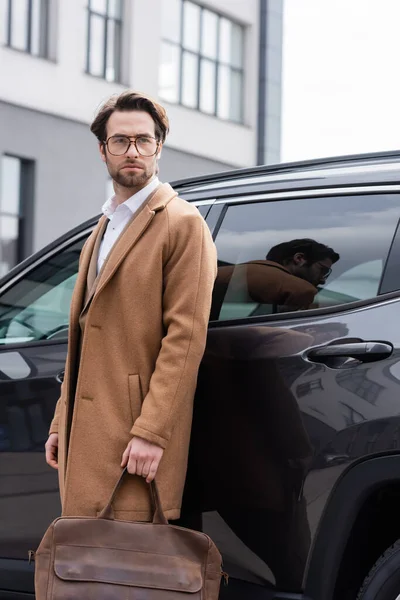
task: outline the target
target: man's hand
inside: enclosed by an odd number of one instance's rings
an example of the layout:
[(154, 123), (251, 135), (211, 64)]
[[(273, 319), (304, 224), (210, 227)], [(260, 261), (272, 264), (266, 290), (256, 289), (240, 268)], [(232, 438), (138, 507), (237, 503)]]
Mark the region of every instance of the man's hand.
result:
[(48, 465), (55, 469), (58, 469), (58, 434), (54, 433), (49, 435), (49, 437), (45, 445), (45, 449), (46, 461)]
[(127, 466), (129, 473), (133, 475), (136, 474), (146, 478), (146, 482), (149, 483), (154, 480), (164, 451), (160, 446), (151, 443), (141, 438), (134, 437), (129, 443), (123, 454), (122, 459), (121, 468)]

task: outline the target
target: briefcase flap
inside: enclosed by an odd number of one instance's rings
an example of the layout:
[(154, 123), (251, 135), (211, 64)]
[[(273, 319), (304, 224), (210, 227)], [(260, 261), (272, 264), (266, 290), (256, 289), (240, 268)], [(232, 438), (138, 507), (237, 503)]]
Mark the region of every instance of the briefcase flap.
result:
[(150, 553), (126, 549), (72, 545), (56, 545), (54, 565), (55, 574), (60, 580), (75, 582), (91, 582), (154, 589), (158, 589), (189, 593), (197, 593), (202, 587), (202, 580), (201, 565), (183, 557), (164, 554)]

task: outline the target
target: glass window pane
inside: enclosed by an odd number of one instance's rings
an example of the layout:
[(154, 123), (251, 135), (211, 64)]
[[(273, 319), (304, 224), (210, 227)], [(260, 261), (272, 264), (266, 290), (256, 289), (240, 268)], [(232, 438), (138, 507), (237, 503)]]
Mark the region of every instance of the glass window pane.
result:
[(180, 53), (180, 48), (166, 42), (163, 42), (161, 48), (161, 58), (159, 76), (159, 93), (162, 98), (170, 102), (179, 102), (179, 75)]
[(31, 271), (20, 281), (3, 294), (0, 300), (0, 344), (11, 343), (13, 335), (17, 336), (22, 327), (27, 330), (23, 333), (34, 339), (51, 339), (54, 335), (59, 339), (67, 336), (70, 302), (78, 270), (79, 258), (81, 250), (86, 238), (84, 238), (46, 261)]
[(109, 0), (108, 13), (109, 16), (116, 19), (120, 19), (122, 16), (122, 0)]
[(207, 57), (211, 58), (216, 59), (217, 55), (217, 42), (218, 20), (218, 16), (214, 13), (207, 10), (203, 10), (202, 33), (202, 54)]
[(241, 122), (243, 118), (242, 112), (243, 82), (242, 72), (234, 71), (229, 67), (221, 66), (219, 67), (218, 86), (218, 116), (221, 118), (233, 120), (239, 122)]
[[(41, 12), (41, 8), (43, 4), (42, 0), (32, 0), (32, 16), (31, 39), (31, 54), (35, 55), (37, 56), (41, 54), (41, 25), (42, 19)], [(43, 14), (43, 19), (45, 16)]]
[(184, 1), (184, 13), (183, 36), (183, 44), (185, 48), (199, 53), (200, 31), (200, 7), (190, 2)]
[(222, 18), (220, 22), (220, 53), (219, 57), (221, 62), (235, 66), (239, 68), (242, 67), (243, 59), (243, 27), (240, 26), (226, 19)]
[(232, 36), (231, 41), (231, 64), (236, 67), (241, 68), (243, 65), (243, 27), (236, 24), (232, 24), (231, 32)]
[(120, 44), (120, 27), (119, 23), (109, 19), (107, 27), (107, 53), (106, 76), (107, 81), (118, 81), (119, 79)]
[(18, 237), (19, 221), (17, 217), (6, 216), (0, 216), (0, 274), (3, 275), (8, 272), (11, 268), (17, 264), (18, 260)]
[(11, 13), (12, 17), (11, 26), (11, 47), (22, 50), (27, 50), (28, 30), (28, 0), (13, 0)]
[(201, 63), (201, 72), (200, 95), (200, 110), (213, 114), (215, 113), (215, 89), (216, 67), (216, 63), (203, 59)]
[(90, 8), (91, 10), (105, 15), (107, 10), (107, 0), (90, 0)]
[(3, 156), (1, 163), (0, 181), (1, 185), (0, 190), (0, 213), (10, 213), (17, 216), (20, 212), (20, 196), (21, 174), (21, 162), (18, 158), (6, 156)]
[[(375, 297), (378, 293), (381, 276), (400, 214), (400, 197), (387, 194), (379, 196), (350, 196), (336, 197), (333, 205), (331, 198), (313, 198), (232, 206), (228, 210), (216, 239), (219, 267), (214, 293), (212, 318), (228, 319), (331, 306)], [(293, 259), (296, 253), (304, 256), (303, 266)], [(380, 234), (372, 237), (370, 231), (376, 231), (378, 226)]]
[(181, 16), (182, 0), (162, 0), (162, 37), (173, 42), (180, 43), (181, 39)]
[(182, 103), (186, 106), (193, 108), (197, 108), (198, 92), (198, 56), (185, 52), (183, 55), (182, 78)]
[(229, 118), (237, 122), (243, 121), (242, 108), (243, 88), (242, 73), (237, 71), (231, 71), (231, 88), (230, 109), (230, 113)]
[(219, 51), (219, 57), (220, 61), (226, 63), (230, 63), (231, 53), (231, 43), (232, 33), (231, 29), (232, 23), (228, 20), (224, 18), (221, 18), (220, 23), (220, 28)]
[(230, 68), (225, 66), (220, 65), (218, 75), (218, 117), (225, 119), (229, 119), (230, 111)]
[(93, 75), (104, 77), (104, 52), (105, 30), (105, 19), (99, 16), (91, 14), (90, 17), (90, 32), (89, 55), (89, 72)]

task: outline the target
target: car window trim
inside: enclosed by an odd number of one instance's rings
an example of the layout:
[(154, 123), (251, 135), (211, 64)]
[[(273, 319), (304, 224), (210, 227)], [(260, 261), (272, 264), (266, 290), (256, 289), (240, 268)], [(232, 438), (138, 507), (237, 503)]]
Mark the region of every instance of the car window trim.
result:
[(88, 237), (93, 230), (94, 226), (90, 228), (82, 231), (69, 238), (59, 245), (54, 247), (35, 261), (28, 264), (24, 269), (20, 271), (11, 279), (6, 282), (0, 289), (0, 295), (6, 292), (11, 287), (20, 281), (28, 273), (39, 266), (48, 259), (58, 254), (66, 248), (85, 237)]
[[(400, 296), (400, 290), (395, 290), (379, 295), (380, 290), (385, 280), (386, 269), (389, 263), (394, 242), (400, 234), (400, 218), (394, 231), (383, 269), (378, 289), (378, 295), (368, 299), (351, 302), (334, 306), (284, 313), (261, 315), (209, 321), (209, 328), (215, 328), (219, 326), (250, 324), (298, 319), (304, 322), (305, 317), (322, 317), (351, 310), (364, 309), (378, 303), (386, 304), (397, 300)], [(215, 205), (222, 206), (221, 214), (216, 225), (213, 237), (215, 242), (229, 207), (240, 204), (255, 204), (259, 202), (292, 199), (302, 199), (312, 197), (327, 197), (349, 195), (383, 195), (381, 193), (400, 194), (400, 185), (369, 185), (365, 186), (333, 188), (329, 190), (322, 188), (310, 190), (298, 190), (291, 192), (276, 192), (242, 196), (238, 198), (226, 198), (222, 200), (216, 200)]]
[(224, 204), (229, 205), (242, 204), (252, 202), (293, 199), (302, 199), (312, 197), (327, 197), (347, 195), (355, 195), (391, 193), (400, 193), (400, 185), (367, 185), (363, 186), (348, 186), (328, 188), (318, 188), (276, 192), (277, 191), (243, 195), (236, 197), (229, 197), (222, 199), (217, 199), (215, 202), (216, 205)]
[(400, 296), (400, 290), (390, 292), (374, 297), (370, 299), (351, 302), (330, 307), (297, 311), (284, 313), (279, 313), (246, 317), (242, 317), (235, 319), (209, 321), (209, 328), (213, 329), (219, 327), (264, 324), (267, 322), (290, 321), (297, 321), (304, 323), (308, 316), (312, 320), (320, 318), (328, 318), (339, 313), (354, 312), (358, 312), (362, 310), (368, 310), (372, 306), (377, 304), (384, 305), (399, 302)]

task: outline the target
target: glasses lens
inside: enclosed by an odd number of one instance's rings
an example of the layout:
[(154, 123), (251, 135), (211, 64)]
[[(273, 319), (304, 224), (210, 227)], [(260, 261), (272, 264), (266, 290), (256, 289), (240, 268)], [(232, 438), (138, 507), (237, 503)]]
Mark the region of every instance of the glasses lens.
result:
[(114, 136), (108, 139), (107, 146), (110, 153), (117, 156), (125, 154), (129, 147), (130, 141), (128, 137), (122, 136)]
[(152, 156), (156, 153), (157, 149), (157, 141), (153, 138), (144, 136), (136, 138), (136, 147), (138, 152), (143, 156)]
[(319, 264), (321, 268), (321, 271), (322, 275), (327, 277), (327, 276), (331, 274), (332, 270), (332, 269), (320, 263)]

